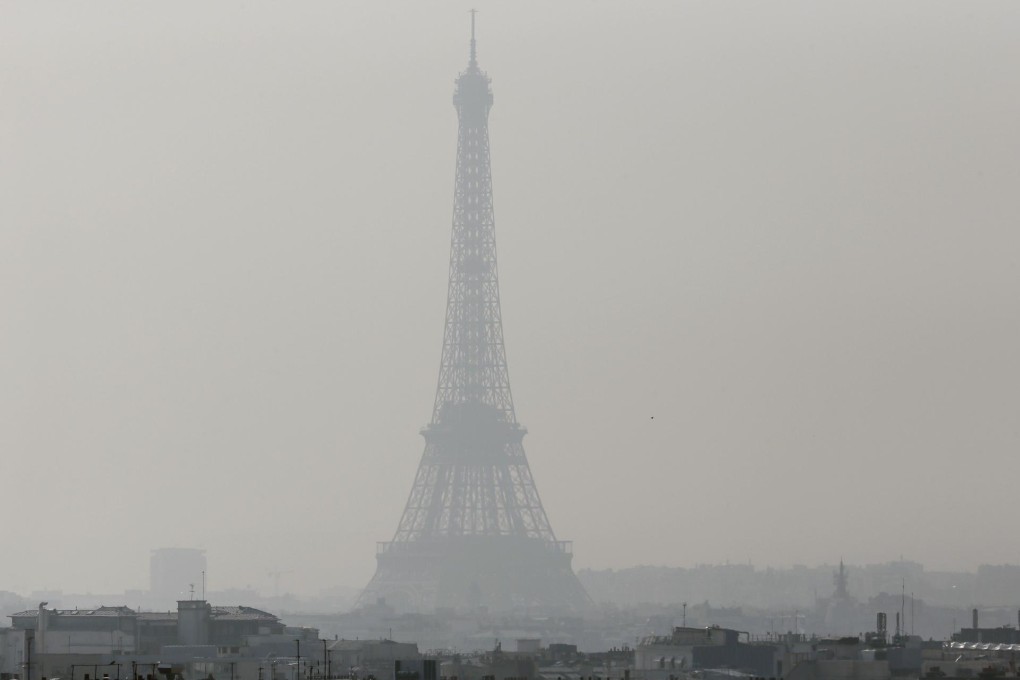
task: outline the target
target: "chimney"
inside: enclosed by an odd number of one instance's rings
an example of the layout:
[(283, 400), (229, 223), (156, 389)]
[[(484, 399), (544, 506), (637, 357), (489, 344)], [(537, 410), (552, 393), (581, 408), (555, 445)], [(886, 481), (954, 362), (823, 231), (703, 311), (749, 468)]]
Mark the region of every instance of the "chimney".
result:
[(36, 626), (36, 638), (35, 643), (36, 653), (46, 653), (46, 635), (50, 622), (50, 612), (45, 609), (49, 602), (40, 602), (38, 606)]
[(974, 608), (972, 611), (972, 628), (976, 630), (979, 626), (978, 609)]

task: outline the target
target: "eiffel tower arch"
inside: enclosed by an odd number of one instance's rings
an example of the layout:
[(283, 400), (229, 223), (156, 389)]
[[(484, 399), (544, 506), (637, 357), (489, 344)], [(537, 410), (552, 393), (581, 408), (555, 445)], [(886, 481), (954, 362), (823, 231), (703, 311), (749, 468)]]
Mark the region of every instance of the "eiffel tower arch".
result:
[(473, 12), (469, 67), (458, 76), (453, 100), (459, 123), (446, 319), (436, 397), (431, 422), (422, 431), (426, 446), (404, 511), (392, 541), (378, 544), (376, 573), (359, 598), (361, 607), (382, 599), (400, 611), (431, 611), (438, 608), (575, 612), (591, 602), (571, 568), (571, 543), (556, 539), (535, 485), (522, 443), (526, 430), (517, 421), (511, 392), (502, 330), (489, 151), (488, 114), (493, 102), (489, 79), (477, 64)]

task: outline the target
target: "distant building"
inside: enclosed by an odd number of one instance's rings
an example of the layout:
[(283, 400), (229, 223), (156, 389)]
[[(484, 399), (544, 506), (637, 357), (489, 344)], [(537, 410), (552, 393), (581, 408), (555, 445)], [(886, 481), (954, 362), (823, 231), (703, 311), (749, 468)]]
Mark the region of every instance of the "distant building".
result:
[[(503, 652), (501, 644), (497, 643), (493, 650), (473, 657), (456, 657), (442, 661), (439, 676), (461, 680), (537, 680), (540, 675), (536, 656), (529, 653)], [(564, 677), (565, 669), (560, 667), (558, 677)]]
[(402, 643), (386, 639), (379, 640), (340, 640), (334, 641), (327, 646), (333, 666), (343, 672), (347, 672), (371, 666), (384, 665), (388, 668), (392, 668), (395, 661), (406, 661), (419, 658), (418, 648), (416, 643)]
[[(47, 609), (43, 602), (38, 609), (11, 614), (12, 627), (0, 630), (0, 680), (39, 680), (53, 677), (95, 680), (101, 676), (131, 678), (139, 667), (150, 669), (143, 676), (155, 675), (158, 664), (176, 663), (174, 674), (188, 680), (208, 677), (210, 663), (228, 664), (235, 680), (256, 680), (260, 661), (250, 653), (251, 642), (265, 644), (268, 639), (286, 643), (275, 650), (279, 655), (296, 654), (294, 641), (303, 637), (310, 642), (311, 651), (319, 646), (318, 631), (311, 629), (289, 629), (271, 613), (244, 606), (213, 606), (203, 600), (181, 600), (175, 612), (139, 613), (125, 606), (67, 610)], [(244, 666), (251, 674), (239, 671)], [(125, 673), (124, 667), (136, 669)]]
[(777, 647), (773, 645), (755, 645), (740, 641), (741, 632), (719, 627), (698, 628), (688, 627), (675, 627), (669, 636), (648, 636), (641, 641), (635, 651), (635, 670), (646, 678), (668, 678), (689, 670), (715, 668), (727, 668), (741, 670), (755, 675), (769, 677), (783, 676), (782, 660)]
[(388, 639), (378, 640), (339, 640), (331, 642), (327, 647), (328, 660), (332, 671), (336, 673), (360, 677), (374, 676), (378, 678), (392, 678), (396, 668), (402, 668), (404, 673), (415, 670), (421, 671), (417, 664), (421, 659), (417, 644), (396, 642)]
[(997, 627), (979, 627), (979, 610), (975, 608), (972, 612), (972, 626), (968, 628), (962, 628), (956, 633), (952, 635), (952, 642), (971, 643), (985, 643), (1015, 645), (1020, 645), (1020, 611), (1017, 612), (1017, 627), (1008, 625)]
[(752, 640), (746, 633), (724, 628), (688, 628), (676, 627), (669, 636), (648, 636), (638, 645), (635, 656), (635, 670), (640, 680), (666, 680), (686, 676), (689, 671), (697, 671), (707, 678), (720, 674), (727, 675), (740, 674), (789, 680), (888, 680), (894, 676), (918, 677), (921, 667), (923, 645), (919, 638), (903, 637), (898, 645), (870, 644), (883, 636), (870, 635), (866, 643), (856, 636), (833, 638), (811, 638), (793, 633), (760, 640)]

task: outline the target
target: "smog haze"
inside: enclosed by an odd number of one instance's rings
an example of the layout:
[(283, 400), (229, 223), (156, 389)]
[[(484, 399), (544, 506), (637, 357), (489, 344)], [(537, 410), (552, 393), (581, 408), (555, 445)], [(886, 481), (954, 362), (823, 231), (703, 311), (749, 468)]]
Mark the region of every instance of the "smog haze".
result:
[[(503, 319), (510, 375), (531, 469), (558, 538), (573, 541), (575, 569), (735, 562), (780, 565), (910, 559), (947, 570), (1020, 561), (1020, 550), (994, 519), (1013, 514), (1020, 428), (1020, 93), (1020, 5), (1009, 2), (639, 2), (501, 3), (478, 1), (478, 62), (492, 79), (491, 146)], [(146, 586), (149, 549), (177, 545), (207, 550), (210, 584), (272, 590), (270, 571), (291, 571), (286, 587), (301, 592), (367, 583), (375, 568), (375, 543), (391, 539), (419, 463), (436, 388), (446, 300), (457, 117), (451, 102), (454, 78), (467, 64), (470, 4), (429, 2), (22, 3), (0, 5), (0, 302), (4, 350), (0, 356), (0, 429), (6, 509), (3, 589), (114, 592)]]

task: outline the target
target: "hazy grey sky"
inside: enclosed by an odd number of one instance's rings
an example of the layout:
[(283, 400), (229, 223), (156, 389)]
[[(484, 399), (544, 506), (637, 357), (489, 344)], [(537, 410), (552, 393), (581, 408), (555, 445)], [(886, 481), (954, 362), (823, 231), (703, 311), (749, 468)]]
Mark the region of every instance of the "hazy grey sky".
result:
[[(513, 388), (532, 468), (557, 535), (575, 541), (576, 567), (745, 561), (774, 565), (909, 558), (947, 569), (1020, 560), (1020, 548), (1003, 527), (1016, 514), (1020, 435), (1020, 6), (1017, 2), (479, 2), (479, 60), (492, 77), (495, 100), (490, 122), (505, 331)], [(269, 569), (294, 569), (290, 590), (364, 584), (374, 571), (374, 542), (392, 537), (423, 448), (418, 431), (431, 414), (443, 324), (456, 128), (451, 86), (467, 57), (468, 2), (303, 2), (0, 3), (0, 439), (5, 514), (0, 589), (120, 590), (147, 586), (148, 549), (172, 544), (208, 549), (211, 587), (248, 584), (270, 591)]]

